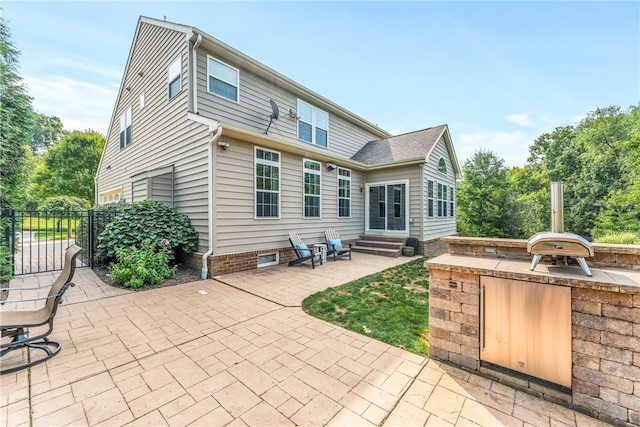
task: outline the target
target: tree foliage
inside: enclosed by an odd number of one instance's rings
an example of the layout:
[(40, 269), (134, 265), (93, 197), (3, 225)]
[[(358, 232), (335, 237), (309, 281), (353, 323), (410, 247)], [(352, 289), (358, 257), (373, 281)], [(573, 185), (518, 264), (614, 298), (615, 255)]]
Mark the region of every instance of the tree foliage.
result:
[[(617, 106), (596, 109), (577, 125), (560, 127), (537, 138), (530, 148), (530, 155), (525, 167), (508, 169), (504, 174), (500, 159), (490, 153), (477, 153), (463, 168), (464, 175), (458, 189), (458, 225), (460, 233), (490, 237), (527, 237), (550, 228), (550, 182), (558, 181), (564, 182), (564, 230), (590, 238), (629, 232), (640, 236), (640, 105), (624, 110)], [(498, 206), (510, 207), (511, 215), (498, 215)]]
[(30, 148), (34, 154), (42, 154), (50, 147), (60, 141), (60, 140), (67, 132), (63, 129), (63, 125), (60, 119), (54, 116), (50, 117), (39, 113), (35, 113), (33, 125), (31, 132), (30, 143)]
[(481, 150), (475, 153), (462, 167), (464, 178), (458, 186), (458, 229), (461, 234), (468, 236), (480, 236), (511, 237), (519, 232), (515, 227), (517, 212), (510, 182), (507, 178), (507, 169), (502, 160), (494, 152)]
[(75, 131), (62, 137), (61, 141), (50, 147), (43, 157), (44, 161), (36, 167), (32, 175), (28, 194), (36, 200), (42, 200), (50, 197), (64, 195), (77, 197), (89, 201), (93, 201), (95, 192), (94, 177), (95, 176), (104, 144), (104, 139), (98, 132), (83, 132)]
[(15, 48), (10, 39), (10, 32), (4, 20), (0, 17), (0, 208), (8, 207), (19, 208), (24, 204), (24, 190), (26, 179), (24, 171), (25, 158), (29, 141), (29, 133), (32, 127), (33, 113), (31, 105), (31, 99), (27, 94), (27, 90), (17, 72), (19, 52)]

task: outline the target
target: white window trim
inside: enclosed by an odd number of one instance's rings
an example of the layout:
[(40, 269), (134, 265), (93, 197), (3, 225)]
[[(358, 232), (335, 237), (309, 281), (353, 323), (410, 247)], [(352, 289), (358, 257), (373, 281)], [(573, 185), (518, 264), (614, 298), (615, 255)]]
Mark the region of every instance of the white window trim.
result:
[[(168, 78), (167, 83), (167, 93), (168, 99), (172, 99), (183, 90), (182, 79), (182, 66), (181, 53), (171, 63), (167, 69), (167, 74)], [(170, 92), (171, 83), (175, 81), (177, 78), (180, 82), (180, 89), (172, 95)]]
[[(306, 219), (322, 219), (322, 180), (323, 182), (322, 173), (322, 166), (321, 162), (309, 159), (304, 158), (302, 163), (303, 167), (302, 184), (302, 196), (303, 218)], [(308, 173), (318, 175), (320, 182), (319, 184), (320, 188), (320, 194), (318, 195), (310, 194), (309, 196), (313, 197), (317, 197), (319, 201), (319, 216), (306, 216), (306, 210), (305, 199), (307, 195), (305, 191), (305, 175)], [(317, 164), (320, 168), (318, 170), (308, 169), (304, 166), (306, 162), (311, 162)]]
[[(434, 185), (436, 184), (436, 181), (431, 179), (427, 179), (427, 218), (432, 219), (437, 217), (437, 189), (434, 189)], [(431, 196), (429, 196), (429, 187), (431, 187)], [(429, 205), (431, 205), (431, 215), (429, 212)]]
[[(311, 107), (312, 115), (312, 123), (302, 120), (300, 116), (298, 116), (298, 122), (302, 122), (311, 125), (311, 142), (300, 138), (299, 129), (299, 123), (296, 123), (296, 131), (297, 139), (300, 141), (317, 146), (323, 148), (329, 148), (329, 124), (330, 118), (329, 113), (319, 108), (312, 104), (306, 102), (300, 99), (297, 99), (297, 110), (300, 111), (300, 103), (304, 104)], [(327, 147), (317, 144), (316, 137), (316, 128), (322, 129), (326, 132), (327, 136)], [(321, 111), (327, 115), (327, 128), (325, 129), (317, 125), (316, 116), (316, 111)]]
[[(254, 149), (254, 172), (253, 176), (254, 190), (254, 202), (253, 206), (254, 214), (254, 219), (259, 220), (273, 220), (281, 218), (282, 198), (281, 194), (282, 180), (282, 156), (280, 152), (256, 146)], [(278, 188), (277, 192), (278, 196), (278, 212), (276, 217), (262, 217), (257, 215), (257, 192), (259, 191), (257, 187), (257, 164), (261, 164), (273, 166), (277, 166), (279, 170)], [(257, 151), (259, 150), (267, 151), (269, 152), (278, 154), (278, 162), (267, 160), (257, 158)]]
[[(268, 253), (258, 254), (257, 257), (257, 268), (267, 267), (270, 266), (279, 265), (279, 252), (271, 252), (273, 253)], [(269, 256), (273, 256), (271, 255), (275, 255), (275, 259), (274, 261), (264, 262), (260, 262), (261, 258)]]
[[(206, 84), (207, 92), (217, 97), (231, 102), (240, 103), (240, 71), (238, 68), (234, 67), (223, 61), (210, 55), (207, 55), (207, 77)], [(223, 96), (211, 91), (209, 85), (209, 77), (213, 77), (219, 80), (236, 87), (236, 99), (234, 100)], [(227, 81), (222, 79), (217, 76), (212, 75), (210, 68), (210, 59), (217, 62), (232, 69), (236, 72), (236, 81), (235, 83)]]
[[(441, 175), (447, 176), (448, 168), (446, 162), (446, 160), (442, 157), (439, 158), (437, 169), (438, 173)], [(445, 167), (445, 171), (444, 172), (440, 171), (440, 163), (443, 162)]]
[[(348, 219), (352, 217), (352, 171), (346, 168), (338, 167), (337, 172), (337, 218), (342, 219)], [(340, 199), (349, 199), (349, 216), (340, 216)], [(349, 182), (349, 198), (340, 197), (340, 180), (344, 180)], [(349, 176), (347, 177), (340, 175), (340, 171), (349, 171)]]

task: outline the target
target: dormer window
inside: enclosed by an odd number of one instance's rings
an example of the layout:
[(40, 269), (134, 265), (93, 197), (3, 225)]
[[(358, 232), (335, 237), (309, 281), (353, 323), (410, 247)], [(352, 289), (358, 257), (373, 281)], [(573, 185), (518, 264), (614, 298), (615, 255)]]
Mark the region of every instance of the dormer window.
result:
[(318, 108), (299, 99), (297, 100), (297, 113), (299, 117), (298, 122), (298, 139), (317, 145), (327, 147), (328, 141), (328, 127), (329, 117), (328, 113)]
[(209, 92), (235, 102), (239, 102), (239, 71), (232, 67), (212, 57), (208, 57), (208, 90)]
[(170, 99), (174, 96), (181, 91), (181, 55), (179, 55), (171, 64), (168, 69), (168, 98)]

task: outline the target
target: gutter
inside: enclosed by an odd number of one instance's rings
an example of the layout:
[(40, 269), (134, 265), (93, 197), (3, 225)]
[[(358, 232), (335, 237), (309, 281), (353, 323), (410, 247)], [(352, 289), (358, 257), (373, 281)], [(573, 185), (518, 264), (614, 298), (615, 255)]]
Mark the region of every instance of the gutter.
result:
[(198, 34), (195, 42), (192, 49), (192, 63), (193, 61), (192, 70), (191, 88), (192, 96), (192, 109), (195, 114), (199, 114), (198, 110), (197, 93), (197, 51), (202, 41), (202, 36)]

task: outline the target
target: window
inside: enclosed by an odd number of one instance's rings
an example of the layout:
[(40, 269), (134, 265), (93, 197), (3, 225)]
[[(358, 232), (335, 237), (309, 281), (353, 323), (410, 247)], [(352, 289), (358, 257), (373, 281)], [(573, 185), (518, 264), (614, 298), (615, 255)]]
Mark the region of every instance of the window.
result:
[(402, 216), (402, 206), (403, 202), (402, 198), (403, 192), (403, 187), (400, 185), (394, 185), (393, 193), (394, 213), (394, 218), (401, 218)]
[(384, 187), (380, 187), (378, 191), (378, 214), (379, 218), (385, 218), (386, 216), (386, 204), (385, 193), (385, 189)]
[(321, 177), (320, 173), (321, 167), (321, 163), (303, 159), (304, 201), (304, 218), (321, 218)]
[(235, 102), (239, 102), (239, 71), (236, 69), (216, 59), (209, 57), (208, 60), (208, 91), (212, 93)]
[(349, 218), (351, 215), (350, 209), (351, 203), (351, 170), (342, 168), (338, 167), (338, 218)]
[(255, 218), (279, 218), (280, 174), (280, 153), (259, 148), (256, 147), (255, 152)]
[(449, 189), (450, 203), (450, 216), (453, 217), (455, 216), (455, 206), (454, 187), (450, 187)]
[(447, 217), (447, 186), (444, 184), (438, 183), (438, 217)]
[(119, 188), (111, 190), (100, 193), (100, 204), (104, 205), (105, 204), (111, 203), (115, 203), (119, 202), (122, 198), (122, 188)]
[(427, 187), (427, 192), (428, 198), (427, 205), (428, 217), (432, 218), (434, 215), (434, 181), (430, 180), (428, 180)]
[(442, 158), (439, 159), (438, 170), (439, 172), (446, 175), (447, 173), (447, 169), (445, 160)]
[(297, 112), (299, 117), (298, 124), (298, 138), (304, 141), (320, 146), (327, 147), (328, 141), (328, 126), (329, 118), (328, 113), (305, 102), (299, 99), (297, 100)]
[(145, 96), (144, 92), (142, 92), (139, 97), (139, 109), (142, 110), (145, 106)]
[(122, 149), (132, 142), (132, 109), (130, 105), (126, 110), (120, 117), (120, 148)]
[(168, 69), (168, 98), (170, 99), (174, 96), (181, 91), (182, 86), (181, 85), (181, 55), (179, 55), (171, 64)]
[(261, 254), (257, 256), (257, 266), (258, 268), (276, 265), (280, 264), (279, 263), (279, 252), (274, 252), (276, 253)]

